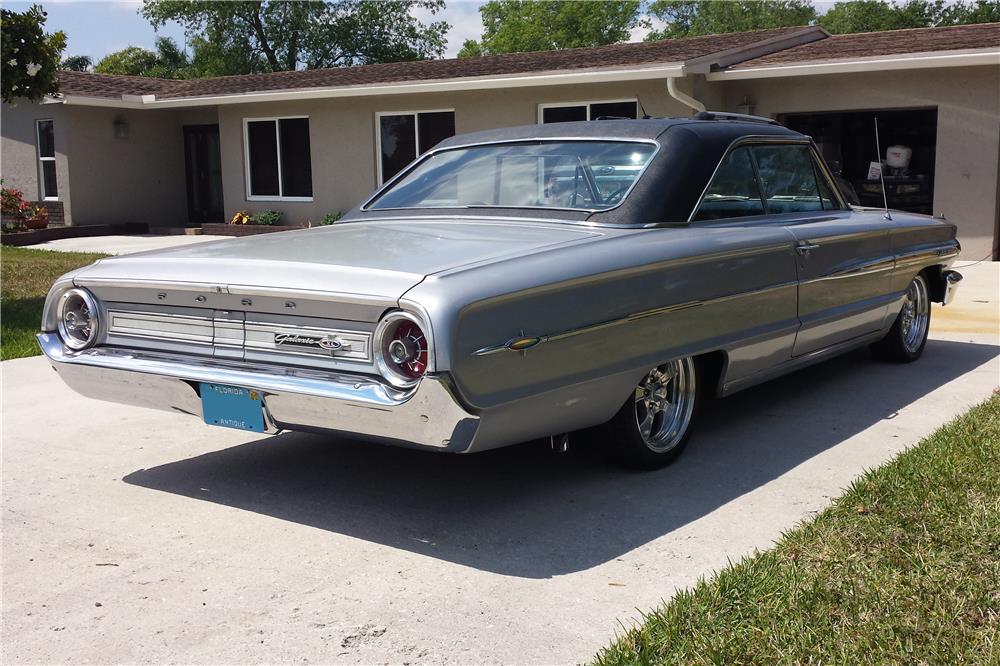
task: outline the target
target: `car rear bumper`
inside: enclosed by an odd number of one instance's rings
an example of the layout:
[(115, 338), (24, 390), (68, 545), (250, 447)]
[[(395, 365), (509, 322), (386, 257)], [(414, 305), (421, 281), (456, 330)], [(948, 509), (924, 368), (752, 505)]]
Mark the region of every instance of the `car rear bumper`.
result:
[(99, 347), (77, 352), (68, 351), (55, 333), (42, 333), (37, 336), (40, 347), (64, 382), (75, 391), (90, 398), (187, 414), (202, 418), (202, 404), (199, 392), (200, 381), (255, 389), (262, 394), (266, 432), (293, 430), (337, 433), (386, 441), (390, 443), (457, 452), (468, 450), (479, 427), (479, 417), (466, 411), (457, 400), (444, 375), (428, 375), (414, 388), (403, 392), (370, 376), (307, 370), (117, 348)]

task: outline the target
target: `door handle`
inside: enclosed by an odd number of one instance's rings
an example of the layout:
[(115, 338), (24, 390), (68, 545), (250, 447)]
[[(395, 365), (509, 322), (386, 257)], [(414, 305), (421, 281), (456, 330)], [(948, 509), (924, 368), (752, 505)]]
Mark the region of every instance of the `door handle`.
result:
[(796, 245), (796, 250), (798, 254), (804, 257), (808, 257), (811, 251), (820, 247), (821, 245), (807, 242), (801, 242)]

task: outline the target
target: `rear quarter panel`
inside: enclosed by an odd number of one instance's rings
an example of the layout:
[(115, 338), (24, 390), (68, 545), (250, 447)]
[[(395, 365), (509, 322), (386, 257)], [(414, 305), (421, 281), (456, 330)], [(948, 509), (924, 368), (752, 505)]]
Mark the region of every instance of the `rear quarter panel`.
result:
[[(403, 300), (419, 303), (432, 320), (437, 370), (451, 372), (462, 399), (475, 410), (489, 410), (534, 400), (533, 414), (582, 427), (609, 419), (648, 369), (667, 360), (704, 351), (758, 343), (757, 362), (778, 362), (788, 355), (797, 323), (795, 291), (795, 262), (790, 233), (779, 227), (747, 227), (718, 229), (670, 228), (639, 230), (610, 230), (599, 240), (473, 268), (432, 276), (408, 292)], [(537, 345), (527, 351), (476, 355), (476, 351), (521, 336), (548, 336), (579, 330), (583, 333)], [(624, 322), (620, 320), (643, 313), (649, 315)]]
[(956, 237), (957, 229), (955, 225), (945, 219), (893, 211), (892, 220), (888, 222), (891, 230), (890, 237), (891, 249), (896, 262), (892, 278), (892, 290), (900, 300), (909, 284), (918, 273), (930, 266), (949, 267), (958, 255), (960, 247)]

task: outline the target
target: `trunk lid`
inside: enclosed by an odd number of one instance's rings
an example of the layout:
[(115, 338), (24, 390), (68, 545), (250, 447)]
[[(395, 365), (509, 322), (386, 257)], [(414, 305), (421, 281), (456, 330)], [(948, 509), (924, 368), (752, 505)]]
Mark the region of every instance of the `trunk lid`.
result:
[(595, 238), (601, 235), (597, 230), (551, 224), (510, 221), (398, 219), (352, 223), (211, 242), (105, 259), (77, 274), (77, 283), (118, 281), (145, 284), (152, 288), (157, 284), (188, 285), (192, 288), (237, 293), (244, 289), (259, 288), (280, 292), (324, 292), (393, 302), (429, 275), (471, 264), (497, 261), (551, 247)]

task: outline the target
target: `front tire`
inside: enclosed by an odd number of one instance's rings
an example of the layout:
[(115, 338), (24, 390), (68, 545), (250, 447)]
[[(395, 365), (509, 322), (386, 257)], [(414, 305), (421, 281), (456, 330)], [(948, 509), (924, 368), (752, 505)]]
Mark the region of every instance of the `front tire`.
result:
[(664, 467), (678, 458), (688, 441), (696, 418), (700, 401), (697, 366), (692, 357), (669, 362), (652, 369), (642, 380), (616, 415), (600, 429), (601, 436), (605, 438), (605, 444), (616, 458), (628, 466), (648, 470)]
[(928, 337), (931, 315), (931, 303), (926, 275), (918, 274), (908, 287), (901, 310), (885, 338), (870, 346), (876, 356), (884, 360), (905, 363), (916, 361), (922, 355)]

